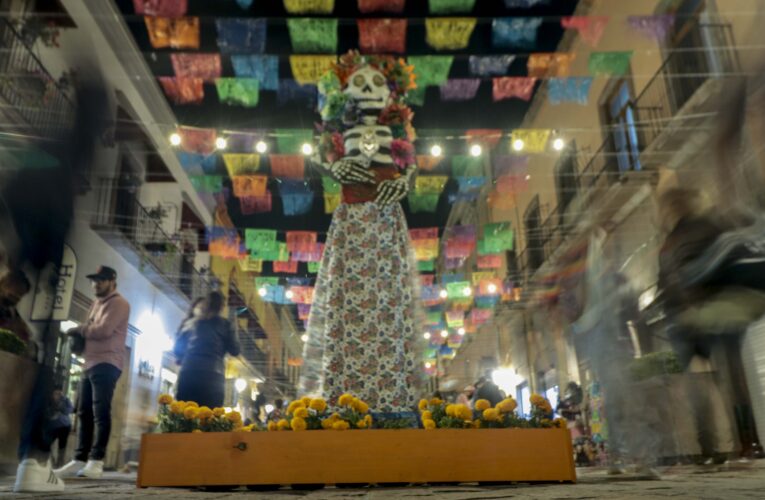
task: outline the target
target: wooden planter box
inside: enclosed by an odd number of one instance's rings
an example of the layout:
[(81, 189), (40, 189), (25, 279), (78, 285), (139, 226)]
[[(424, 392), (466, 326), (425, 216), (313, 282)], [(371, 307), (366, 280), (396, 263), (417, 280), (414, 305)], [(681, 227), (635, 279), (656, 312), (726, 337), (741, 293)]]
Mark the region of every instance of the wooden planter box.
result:
[(370, 483), (481, 482), (541, 481), (572, 482), (576, 480), (570, 435), (567, 429), (516, 429), (432, 430), (404, 430), (326, 431), (233, 433), (147, 434), (143, 436), (137, 483), (139, 487), (238, 485), (276, 485)]

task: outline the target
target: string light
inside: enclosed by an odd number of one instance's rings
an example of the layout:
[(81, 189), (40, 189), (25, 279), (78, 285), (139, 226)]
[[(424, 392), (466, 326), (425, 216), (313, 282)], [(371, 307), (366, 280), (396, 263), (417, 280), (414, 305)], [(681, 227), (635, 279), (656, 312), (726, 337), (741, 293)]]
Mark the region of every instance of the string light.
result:
[(260, 297), (265, 297), (267, 294), (267, 289), (264, 287), (262, 287), (258, 289), (258, 293)]
[(440, 336), (443, 338), (447, 338), (448, 336), (448, 331), (444, 329), (440, 332)]
[(293, 291), (291, 290), (287, 290), (285, 294), (285, 297), (288, 299), (292, 299), (294, 295)]
[(512, 147), (514, 151), (521, 151), (524, 149), (525, 145), (524, 141), (521, 139), (515, 139), (512, 144)]
[(439, 294), (440, 298), (445, 299), (448, 297), (448, 294), (447, 290), (443, 289), (439, 292)]
[(473, 157), (477, 157), (482, 155), (482, 149), (481, 145), (477, 144), (473, 144), (470, 148), (470, 153)]
[(466, 332), (465, 328), (462, 327), (458, 329), (458, 333), (460, 336), (464, 336), (466, 333)]
[(306, 343), (308, 339), (308, 335), (306, 334), (302, 334), (300, 338), (302, 342)]
[(226, 139), (222, 137), (218, 137), (215, 142), (216, 148), (220, 150), (225, 150), (227, 147), (227, 141)]
[(311, 156), (309, 155), (313, 154), (314, 149), (312, 145), (308, 143), (304, 143), (301, 148), (302, 154), (306, 156)]
[(263, 141), (262, 140), (257, 142), (255, 148), (258, 153), (262, 154), (266, 152), (268, 148), (267, 144)]
[(565, 147), (565, 141), (561, 138), (559, 137), (553, 140), (553, 149), (556, 151), (562, 151)]
[(490, 294), (493, 294), (497, 292), (497, 287), (494, 283), (490, 283), (488, 286), (488, 290)]
[(466, 297), (468, 297), (472, 295), (472, 290), (470, 287), (467, 287), (463, 288), (463, 295)]
[(443, 151), (441, 146), (437, 144), (436, 144), (431, 147), (430, 153), (431, 151), (431, 156), (435, 157), (439, 157), (442, 155)]
[(427, 340), (428, 340), (432, 337), (431, 336), (430, 332), (426, 332), (423, 334), (423, 338)]
[(172, 146), (180, 146), (182, 142), (182, 139), (179, 133), (172, 133), (169, 138), (169, 140)]
[(429, 362), (427, 362), (426, 361), (425, 366), (426, 369), (430, 369), (432, 366), (433, 365)]

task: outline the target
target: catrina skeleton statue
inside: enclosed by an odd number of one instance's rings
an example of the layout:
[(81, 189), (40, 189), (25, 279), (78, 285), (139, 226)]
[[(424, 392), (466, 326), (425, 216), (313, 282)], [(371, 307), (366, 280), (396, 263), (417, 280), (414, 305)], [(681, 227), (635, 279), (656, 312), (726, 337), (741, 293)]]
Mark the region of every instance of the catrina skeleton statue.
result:
[(321, 121), (319, 147), (313, 164), (342, 185), (342, 200), (333, 214), (318, 275), (307, 329), (308, 339), (304, 348), (304, 361), (300, 384), (301, 395), (325, 397), (331, 405), (344, 393), (353, 393), (379, 412), (399, 412), (412, 410), (419, 394), (420, 368), (417, 341), (420, 330), (417, 302), (418, 277), (405, 218), (400, 203), (412, 185), (416, 169), (414, 160), (412, 112), (404, 103), (405, 93), (414, 87), (413, 67), (389, 57), (365, 56), (352, 52), (340, 58), (338, 63), (319, 83)]

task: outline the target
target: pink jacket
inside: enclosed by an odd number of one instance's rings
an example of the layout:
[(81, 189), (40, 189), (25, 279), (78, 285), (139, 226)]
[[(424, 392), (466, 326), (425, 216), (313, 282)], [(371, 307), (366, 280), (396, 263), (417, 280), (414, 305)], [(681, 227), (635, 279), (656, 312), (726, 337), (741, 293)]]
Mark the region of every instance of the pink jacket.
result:
[(87, 324), (82, 327), (82, 334), (86, 338), (84, 356), (86, 370), (103, 363), (108, 363), (122, 370), (126, 355), (126, 343), (130, 306), (126, 300), (118, 293), (114, 292), (107, 297), (96, 299), (89, 311)]

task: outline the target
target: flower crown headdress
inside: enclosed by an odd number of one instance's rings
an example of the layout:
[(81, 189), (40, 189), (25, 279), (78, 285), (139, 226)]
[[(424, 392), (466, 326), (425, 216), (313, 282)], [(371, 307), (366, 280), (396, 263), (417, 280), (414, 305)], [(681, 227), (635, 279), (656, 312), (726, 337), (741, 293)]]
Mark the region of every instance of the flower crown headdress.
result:
[(339, 61), (332, 66), (332, 70), (342, 88), (347, 87), (349, 76), (366, 64), (379, 71), (385, 76), (389, 86), (397, 98), (404, 98), (407, 92), (416, 88), (416, 78), (413, 65), (408, 65), (403, 58), (396, 59), (390, 56), (378, 55), (361, 55), (357, 50), (351, 50), (347, 54), (340, 56)]

